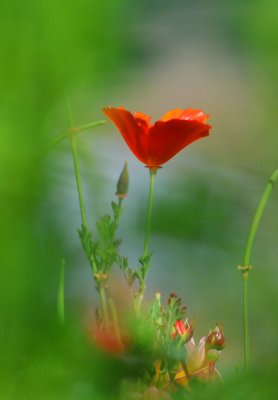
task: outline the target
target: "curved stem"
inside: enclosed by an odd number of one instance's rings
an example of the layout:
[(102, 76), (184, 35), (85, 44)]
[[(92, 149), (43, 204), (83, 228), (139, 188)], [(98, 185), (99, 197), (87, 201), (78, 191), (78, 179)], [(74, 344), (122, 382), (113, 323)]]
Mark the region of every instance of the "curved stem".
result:
[(258, 227), (262, 216), (266, 205), (274, 185), (278, 177), (278, 169), (273, 172), (273, 173), (269, 179), (261, 198), (255, 213), (249, 232), (248, 237), (245, 248), (243, 259), (243, 265), (245, 266), (249, 265), (253, 244)]
[(76, 144), (76, 140), (74, 136), (69, 136), (72, 154), (74, 166), (76, 181), (78, 192), (79, 203), (81, 216), (82, 224), (82, 225), (86, 230), (87, 228), (87, 221), (85, 204), (83, 194), (81, 178), (79, 164), (77, 154)]
[(253, 247), (254, 240), (266, 205), (274, 185), (278, 177), (278, 169), (274, 171), (269, 179), (258, 205), (254, 215), (248, 235), (243, 257), (243, 266), (238, 268), (242, 271), (243, 285), (243, 308), (244, 330), (244, 355), (245, 367), (247, 370), (249, 363), (250, 351), (249, 334), (248, 311), (248, 281), (250, 268), (250, 260)]
[[(81, 177), (78, 159), (77, 153), (76, 142), (76, 137), (74, 134), (74, 130), (70, 128), (70, 134), (68, 135), (70, 143), (74, 166), (76, 182), (78, 191), (79, 204), (82, 224), (82, 228), (87, 234), (88, 230), (88, 226), (87, 221), (86, 210), (82, 187)], [(108, 309), (106, 297), (105, 288), (101, 285), (97, 284), (100, 296), (102, 310), (104, 322), (107, 327), (109, 320)], [(90, 259), (91, 264), (94, 275), (97, 270), (97, 264), (94, 253), (92, 253)], [(67, 99), (67, 104), (69, 119), (72, 128), (74, 126), (72, 113), (69, 101)]]
[[(68, 135), (71, 147), (72, 156), (73, 158), (74, 168), (77, 186), (80, 210), (81, 215), (82, 225), (86, 230), (87, 228), (87, 222), (85, 204), (83, 196), (81, 177), (78, 159), (77, 152), (76, 143), (76, 139), (72, 131), (72, 133)], [(67, 97), (66, 102), (68, 113), (70, 124), (70, 132), (74, 124), (72, 111), (70, 103)]]
[(105, 124), (108, 122), (105, 120), (99, 120), (101, 121), (97, 121), (90, 123), (85, 124), (75, 128), (71, 128), (71, 131), (69, 130), (62, 133), (53, 140), (44, 151), (43, 153), (44, 155), (47, 153), (54, 147), (65, 139), (66, 139), (72, 134), (76, 134), (82, 131), (88, 130), (92, 128), (100, 126)]

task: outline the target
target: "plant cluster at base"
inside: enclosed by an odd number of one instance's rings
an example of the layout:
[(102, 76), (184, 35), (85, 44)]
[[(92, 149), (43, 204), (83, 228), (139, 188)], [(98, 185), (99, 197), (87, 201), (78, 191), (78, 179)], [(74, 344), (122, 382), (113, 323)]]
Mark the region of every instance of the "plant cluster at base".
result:
[(155, 297), (140, 316), (135, 318), (131, 316), (121, 321), (121, 335), (119, 343), (116, 331), (112, 321), (109, 327), (105, 328), (100, 320), (98, 327), (92, 333), (96, 346), (111, 355), (123, 360), (127, 363), (137, 363), (137, 387), (139, 378), (141, 393), (156, 389), (161, 392), (174, 393), (179, 390), (184, 389), (189, 390), (192, 382), (198, 381), (202, 383), (211, 382), (222, 382), (221, 376), (215, 365), (225, 345), (225, 339), (222, 326), (218, 324), (205, 336), (197, 343), (194, 338), (194, 321), (190, 322), (186, 316), (186, 307), (181, 306), (181, 299), (174, 293), (170, 295), (166, 304), (162, 305), (160, 293), (156, 293)]
[[(98, 240), (94, 241), (90, 232), (85, 236), (79, 231), (82, 244), (89, 261), (93, 259), (96, 263), (96, 271), (94, 277), (98, 290), (102, 289), (106, 299), (106, 309), (102, 307), (96, 311), (97, 321), (94, 328), (90, 333), (96, 346), (111, 355), (128, 360), (138, 360), (138, 378), (141, 382), (144, 391), (155, 388), (160, 391), (175, 392), (179, 386), (188, 389), (192, 381), (197, 380), (202, 382), (221, 381), (221, 376), (215, 366), (221, 352), (225, 345), (225, 340), (222, 325), (217, 325), (196, 344), (194, 337), (195, 322), (186, 318), (186, 307), (182, 305), (181, 299), (174, 293), (170, 295), (166, 304), (161, 303), (161, 293), (156, 293), (150, 304), (144, 304), (139, 313), (137, 305), (138, 292), (136, 288), (132, 291), (133, 305), (124, 309), (117, 306), (117, 298), (113, 298), (110, 288), (110, 273), (112, 266), (116, 265), (122, 270), (126, 283), (127, 291), (132, 289), (135, 283), (140, 287), (140, 276), (143, 264), (139, 258), (138, 268), (130, 269), (127, 257), (122, 256), (119, 251), (121, 240), (116, 238), (119, 219), (123, 212), (122, 199), (127, 196), (128, 176), (127, 164), (126, 163), (117, 184), (117, 190), (116, 194), (119, 198), (119, 204), (112, 203), (113, 217), (105, 215), (97, 222)], [(119, 188), (125, 187), (124, 193)]]

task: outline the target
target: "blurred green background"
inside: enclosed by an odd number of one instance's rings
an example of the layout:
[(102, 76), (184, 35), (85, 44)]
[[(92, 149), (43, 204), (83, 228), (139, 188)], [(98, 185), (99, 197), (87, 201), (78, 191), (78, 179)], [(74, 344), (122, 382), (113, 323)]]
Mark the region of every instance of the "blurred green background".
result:
[[(188, 307), (188, 316), (196, 318), (196, 337), (201, 338), (218, 321), (224, 323), (227, 345), (219, 365), (227, 384), (225, 398), (252, 398), (250, 393), (273, 395), (277, 360), (277, 286), (278, 282), (277, 263), (278, 199), (276, 187), (270, 200), (256, 239), (252, 262), (255, 267), (250, 276), (250, 317), (252, 365), (258, 375), (249, 381), (236, 376), (243, 363), (241, 297), (241, 277), (235, 268), (241, 261), (249, 224), (268, 177), (277, 166), (278, 38), (278, 3), (273, 0), (252, 0), (227, 2), (199, 0), (147, 1), (110, 0), (26, 1), (11, 0), (0, 3), (0, 90), (1, 264), (0, 277), (1, 399), (97, 399), (108, 381), (118, 378), (119, 366), (101, 362), (88, 343), (86, 328), (98, 301), (88, 266), (81, 250), (76, 231), (80, 224), (77, 196), (68, 142), (62, 143), (43, 157), (46, 146), (69, 126), (65, 103), (66, 96), (70, 99), (76, 125), (103, 118), (101, 108), (107, 105), (124, 105), (129, 109), (149, 113), (156, 119), (171, 108), (201, 108), (211, 115), (212, 132), (210, 137), (192, 145), (164, 166), (157, 176), (151, 247), (154, 253), (147, 295), (149, 299), (158, 289), (165, 297), (176, 290)], [(102, 213), (108, 212), (124, 159), (129, 161), (131, 183), (120, 230), (123, 241), (122, 248), (134, 266), (142, 251), (148, 182), (148, 173), (129, 151), (112, 124), (81, 134), (78, 147), (91, 228)], [(57, 321), (56, 300), (60, 266), (63, 256), (66, 260), (66, 324), (61, 327)], [(106, 397), (116, 398), (112, 385)]]

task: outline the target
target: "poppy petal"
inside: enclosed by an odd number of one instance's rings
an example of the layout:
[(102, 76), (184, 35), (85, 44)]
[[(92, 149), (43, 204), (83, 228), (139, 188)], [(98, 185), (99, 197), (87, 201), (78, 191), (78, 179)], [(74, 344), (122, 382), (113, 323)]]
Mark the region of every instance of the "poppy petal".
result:
[(205, 124), (195, 121), (174, 119), (165, 122), (159, 121), (149, 129), (147, 149), (147, 166), (160, 166), (169, 160), (185, 147), (191, 143), (201, 138), (209, 135), (210, 125)]
[(140, 112), (135, 112), (134, 115), (135, 119), (139, 119), (144, 121), (148, 124), (146, 125), (149, 125), (151, 118), (152, 117), (148, 115)]
[(151, 117), (148, 115), (144, 114), (140, 112), (136, 112), (134, 113), (134, 117), (137, 123), (146, 133), (148, 129), (150, 124)]
[(156, 122), (153, 126), (150, 123), (150, 116), (137, 112), (133, 115), (123, 107), (118, 108), (108, 107), (103, 109), (104, 114), (117, 126), (127, 144), (131, 150), (138, 159), (149, 167), (158, 167), (169, 160), (182, 149), (191, 143), (203, 137), (208, 136), (211, 126), (204, 123), (209, 116), (204, 114), (202, 110), (196, 110), (191, 108), (184, 110), (178, 108), (170, 111), (163, 116), (161, 121)]
[(180, 119), (182, 114), (183, 114), (184, 110), (177, 108), (178, 109), (171, 110), (167, 112), (162, 116), (161, 121), (165, 122), (174, 119)]
[(174, 119), (178, 119), (194, 121), (201, 122), (205, 123), (208, 119), (209, 115), (204, 114), (202, 110), (189, 108), (184, 110), (177, 108), (178, 109), (171, 110), (162, 116), (161, 121), (165, 122)]
[(130, 149), (138, 159), (145, 163), (147, 158), (146, 155), (146, 141), (145, 137), (146, 135), (144, 126), (140, 123), (138, 123), (136, 119), (130, 112), (126, 110), (122, 107), (118, 108), (108, 107), (103, 109), (103, 113), (116, 125), (123, 137), (125, 141)]
[(184, 110), (182, 114), (181, 119), (185, 120), (201, 122), (202, 123), (204, 123), (208, 120), (209, 116), (209, 115), (204, 114), (202, 110), (189, 108), (189, 109)]

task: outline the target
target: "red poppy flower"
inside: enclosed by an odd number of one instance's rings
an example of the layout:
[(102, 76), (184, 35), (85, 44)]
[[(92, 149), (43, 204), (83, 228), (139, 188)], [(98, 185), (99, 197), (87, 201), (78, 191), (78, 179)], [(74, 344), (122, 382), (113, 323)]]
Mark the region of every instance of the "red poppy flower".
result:
[(148, 167), (153, 168), (160, 166), (169, 160), (185, 147), (191, 143), (203, 137), (208, 136), (211, 126), (205, 123), (210, 116), (204, 114), (202, 110), (186, 109), (187, 110), (176, 109), (168, 112), (158, 121), (153, 124), (150, 123), (151, 117), (137, 111), (133, 115), (123, 107), (118, 108), (108, 107), (103, 109), (104, 114), (117, 126), (127, 144), (136, 157)]

